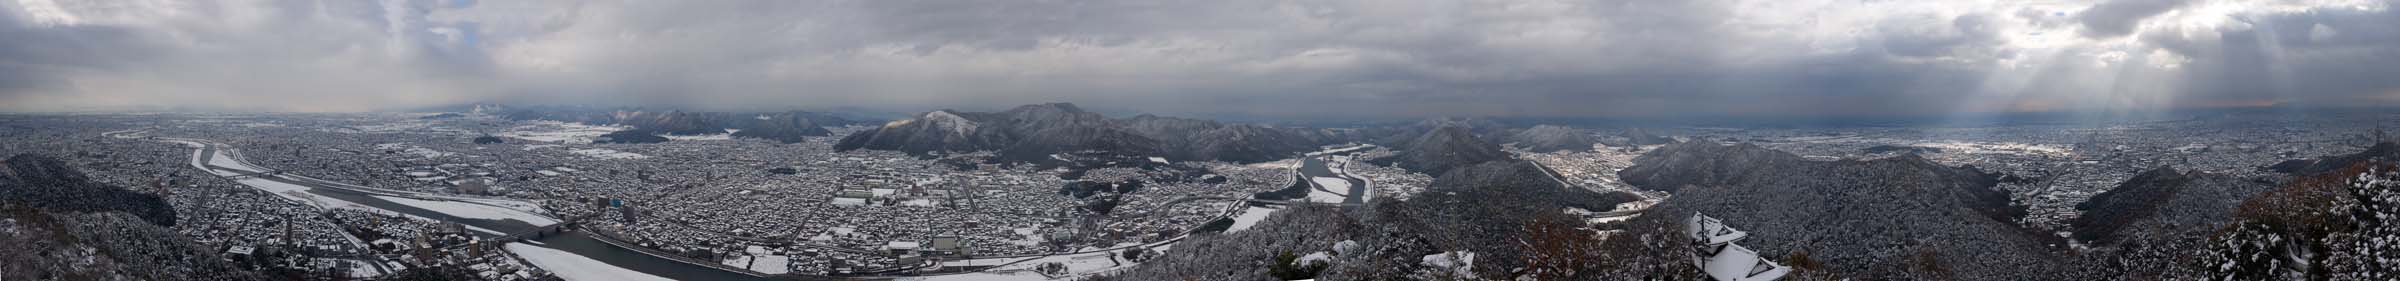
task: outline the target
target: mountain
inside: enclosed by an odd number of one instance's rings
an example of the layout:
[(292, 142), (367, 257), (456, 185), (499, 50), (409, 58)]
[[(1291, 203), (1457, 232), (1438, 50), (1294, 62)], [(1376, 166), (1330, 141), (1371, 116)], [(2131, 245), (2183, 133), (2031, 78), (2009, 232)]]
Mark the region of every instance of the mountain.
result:
[(922, 155), (934, 152), (965, 152), (983, 150), (996, 150), (1016, 142), (1017, 137), (1001, 126), (986, 130), (981, 122), (967, 118), (949, 110), (938, 110), (921, 114), (914, 118), (891, 121), (879, 127), (851, 134), (837, 142), (836, 149), (843, 150), (862, 149), (902, 151), (911, 154)]
[[(2393, 280), (2400, 275), (2400, 245), (2393, 240), (2400, 237), (2400, 167), (2387, 160), (2354, 162), (2349, 166), (2314, 174), (2301, 175), (2272, 190), (2242, 201), (2233, 211), (2236, 222), (2198, 237), (2185, 237), (2206, 246), (2199, 250), (2179, 253), (2191, 268), (2182, 272), (2169, 272), (2169, 278), (2197, 280)], [(2371, 148), (2368, 153), (2352, 154), (2358, 156), (2381, 152)]]
[(2270, 166), (2269, 170), (2300, 176), (2314, 175), (2334, 171), (2379, 159), (2387, 161), (2400, 161), (2400, 144), (2389, 142), (2380, 142), (2359, 153), (2329, 156), (2315, 159), (2292, 160)]
[(1154, 116), (1145, 114), (1122, 120), (1133, 132), (1162, 142), (1170, 153), (1171, 159), (1210, 159), (1233, 162), (1264, 162), (1290, 158), (1298, 154), (1315, 150), (1323, 137), (1311, 136), (1306, 131), (1269, 127), (1251, 124), (1224, 124), (1215, 121)]
[(2088, 241), (2110, 240), (2131, 229), (2148, 227), (2167, 228), (2162, 231), (2192, 232), (2196, 231), (2202, 234), (2230, 222), (2233, 210), (2244, 200), (2273, 189), (2272, 185), (2243, 179), (2228, 175), (2202, 172), (2179, 172), (2171, 167), (2161, 167), (2135, 176), (2107, 191), (2097, 194), (2075, 207), (2083, 214), (2070, 222), (2075, 238)]
[(20, 154), (4, 160), (5, 168), (0, 175), (0, 201), (16, 202), (35, 208), (68, 212), (122, 212), (134, 215), (153, 224), (172, 227), (176, 222), (175, 211), (162, 198), (90, 181), (86, 175), (55, 158), (37, 154)]
[(1519, 146), (1535, 152), (1568, 151), (1581, 151), (1590, 150), (1597, 141), (1592, 135), (1587, 132), (1570, 127), (1550, 125), (1537, 125), (1537, 126), (1521, 131), (1513, 135), (1512, 140)]
[(15, 280), (266, 280), (261, 275), (238, 267), (217, 254), (223, 249), (205, 248), (168, 228), (153, 224), (145, 219), (117, 211), (80, 212), (31, 207), (14, 202), (0, 202), (0, 214), (6, 214), (0, 221), (0, 270), (0, 279)]
[(1508, 159), (1510, 156), (1496, 145), (1479, 138), (1467, 127), (1449, 126), (1432, 130), (1409, 142), (1397, 156), (1374, 160), (1384, 165), (1393, 165), (1416, 172), (1437, 175), (1443, 174), (1453, 169), (1495, 160)]
[(1620, 179), (1627, 183), (1645, 189), (1674, 192), (1688, 186), (1701, 185), (1728, 185), (1770, 179), (1746, 178), (1754, 175), (1740, 169), (1748, 167), (1742, 163), (1800, 163), (1805, 160), (1798, 156), (1746, 143), (1727, 146), (1709, 142), (1690, 142), (1665, 146), (1637, 157), (1633, 162), (1641, 164), (1629, 167), (1619, 172)]
[[(1377, 199), (1360, 208), (1341, 208), (1298, 206), (1281, 209), (1245, 231), (1220, 234), (1196, 233), (1159, 258), (1111, 276), (1096, 276), (1093, 280), (1282, 280), (1312, 278), (1323, 280), (1446, 280), (1442, 277), (1482, 277), (1486, 280), (1508, 280), (1512, 270), (1527, 267), (1535, 256), (1564, 252), (1596, 253), (1587, 248), (1554, 247), (1540, 226), (1564, 216), (1565, 208), (1600, 210), (1639, 198), (1626, 193), (1600, 193), (1560, 185), (1526, 161), (1492, 161), (1456, 169), (1437, 178), (1425, 194), (1408, 200)], [(1325, 267), (1310, 272), (1280, 273), (1278, 267), (1263, 261), (1277, 261), (1279, 256), (1300, 256), (1314, 253), (1330, 256)], [(1427, 266), (1424, 261), (1431, 255), (1456, 252), (1484, 257), (1462, 266), (1475, 276), (1457, 276), (1458, 269)], [(1568, 239), (1593, 239), (1589, 232), (1569, 232)], [(1677, 245), (1672, 253), (1684, 253), (1686, 248)], [(1568, 218), (1577, 225), (1581, 219)]]
[(1314, 149), (1320, 142), (1302, 131), (1243, 124), (1226, 124), (1213, 121), (1143, 115), (1125, 119), (1110, 119), (1065, 102), (1022, 106), (1000, 112), (962, 112), (943, 110), (928, 112), (844, 137), (835, 147), (840, 150), (866, 149), (899, 151), (919, 155), (995, 150), (1003, 161), (1020, 162), (1047, 161), (1052, 155), (1096, 152), (1124, 156), (1161, 157), (1182, 160), (1215, 160), (1239, 162), (1262, 162), (1288, 158), (1297, 153)]
[(1673, 138), (1669, 137), (1652, 134), (1641, 128), (1636, 127), (1625, 129), (1614, 136), (1605, 139), (1603, 142), (1613, 146), (1638, 146), (1668, 144), (1677, 142)]
[(851, 134), (835, 144), (837, 150), (869, 149), (878, 150), (895, 150), (917, 155), (927, 155), (938, 152), (953, 153), (977, 151), (996, 151), (1002, 160), (1010, 162), (1027, 162), (1046, 161), (1053, 154), (1093, 152), (1132, 156), (1165, 156), (1157, 140), (1138, 135), (1096, 113), (1087, 112), (1067, 102), (1021, 106), (1002, 112), (981, 113), (938, 110), (921, 114), (914, 118), (892, 121), (880, 127)]
[(2171, 167), (2160, 167), (2130, 178), (2116, 187), (2096, 195), (2077, 206), (2082, 215), (2068, 223), (2074, 238), (2096, 246), (2095, 250), (2082, 254), (2084, 258), (2096, 260), (2082, 264), (2099, 264), (2105, 268), (2090, 270), (2110, 279), (2175, 279), (2168, 276), (2188, 254), (2204, 247), (2205, 238), (2235, 222), (2234, 212), (2243, 201), (2273, 189), (2272, 185), (2242, 179), (2227, 175), (2195, 171), (2180, 172)]
[(670, 140), (655, 133), (647, 130), (636, 129), (608, 133), (595, 137), (593, 142), (603, 143), (639, 144), (656, 143), (662, 143)]
[(831, 136), (824, 126), (847, 126), (858, 122), (825, 114), (802, 111), (768, 112), (691, 112), (676, 110), (661, 111), (629, 110), (604, 110), (577, 108), (529, 108), (517, 109), (500, 106), (478, 105), (477, 110), (493, 111), (506, 118), (514, 120), (546, 120), (601, 125), (624, 125), (655, 134), (684, 135), (721, 134), (736, 130), (733, 137), (746, 137), (767, 139), (788, 143), (798, 142), (806, 137)]
[(54, 158), (35, 154), (22, 154), (5, 159), (5, 169), (0, 169), (0, 279), (15, 280), (258, 280), (259, 276), (232, 266), (210, 249), (204, 249), (168, 227), (175, 224), (175, 212), (161, 198), (90, 181), (83, 173)]
[[(1636, 249), (1678, 249), (1689, 242), (1682, 230), (1683, 220), (1697, 213), (1719, 218), (1751, 235), (1741, 243), (1766, 257), (1791, 263), (1802, 255), (1822, 271), (1865, 280), (1908, 279), (2024, 280), (2029, 279), (2070, 279), (2050, 269), (2067, 267), (2052, 252), (2059, 241), (2053, 236), (2024, 229), (2012, 223), (2024, 215), (2024, 208), (2012, 206), (2006, 193), (1995, 188), (1998, 176), (1970, 167), (1949, 167), (1910, 154), (1873, 160), (1815, 161), (1749, 144), (1724, 145), (1711, 142), (1688, 142), (1659, 148), (1637, 158), (1634, 165), (1619, 174), (1639, 188), (1674, 191), (1674, 196), (1625, 224), (1627, 233), (1612, 235), (1606, 247), (1631, 252), (1620, 263), (1645, 265), (1689, 263), (1684, 251), (1649, 251)], [(1663, 274), (1660, 267), (1625, 266), (1620, 276)]]
[(831, 135), (831, 131), (827, 130), (822, 126), (815, 123), (810, 117), (798, 112), (788, 112), (776, 114), (760, 114), (750, 122), (745, 122), (738, 127), (737, 131), (731, 134), (732, 137), (758, 138), (778, 141), (784, 143), (794, 143), (802, 141), (807, 137), (823, 137)]
[(1461, 118), (1457, 117), (1427, 118), (1413, 124), (1390, 129), (1376, 131), (1371, 137), (1371, 142), (1385, 146), (1405, 150), (1407, 146), (1419, 139), (1432, 132), (1443, 128), (1456, 127), (1465, 129), (1470, 135), (1482, 138), (1498, 137), (1507, 130), (1505, 126), (1489, 119), (1476, 117)]

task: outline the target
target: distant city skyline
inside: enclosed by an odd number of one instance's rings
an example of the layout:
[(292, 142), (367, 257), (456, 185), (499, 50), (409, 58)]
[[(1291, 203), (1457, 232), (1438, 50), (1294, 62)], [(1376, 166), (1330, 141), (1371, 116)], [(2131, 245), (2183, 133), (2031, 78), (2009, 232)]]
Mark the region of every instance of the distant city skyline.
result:
[(1846, 118), (2040, 112), (2140, 113), (2196, 109), (2283, 107), (2396, 108), (2400, 99), (2400, 14), (2389, 0), (2254, 1), (2140, 0), (2088, 1), (1270, 1), (721, 1), (691, 2), (521, 1), (119, 1), (29, 0), (0, 3), (0, 87), (0, 111), (30, 112), (138, 110), (361, 112), (478, 103), (643, 106), (702, 109), (839, 108), (908, 112), (942, 108), (993, 109), (1033, 103), (1070, 102), (1096, 109), (1199, 116), (1244, 116), (1329, 119), (1453, 116), (1669, 118), (1697, 116)]

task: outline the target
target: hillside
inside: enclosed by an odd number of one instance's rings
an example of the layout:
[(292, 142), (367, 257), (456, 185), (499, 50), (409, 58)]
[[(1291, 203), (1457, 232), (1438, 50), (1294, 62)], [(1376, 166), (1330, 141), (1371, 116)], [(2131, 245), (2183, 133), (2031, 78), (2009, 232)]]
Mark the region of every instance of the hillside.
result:
[(0, 162), (6, 169), (0, 171), (0, 201), (15, 202), (34, 208), (64, 212), (122, 212), (136, 216), (152, 224), (163, 226), (173, 226), (177, 222), (174, 210), (160, 197), (93, 182), (84, 174), (58, 159), (38, 154), (20, 154)]
[(1135, 133), (1161, 141), (1167, 148), (1172, 159), (1209, 159), (1233, 162), (1264, 162), (1291, 158), (1295, 155), (1316, 149), (1318, 141), (1300, 131), (1249, 124), (1227, 124), (1206, 120), (1140, 115), (1120, 121)]
[(831, 132), (809, 118), (798, 113), (787, 112), (773, 115), (760, 115), (743, 124), (730, 136), (740, 138), (756, 138), (772, 140), (784, 143), (794, 143), (803, 141), (808, 137), (823, 137), (830, 136)]
[[(1570, 224), (1572, 219), (1562, 219), (1564, 208), (1605, 208), (1637, 199), (1630, 194), (1593, 192), (1561, 186), (1524, 161), (1493, 161), (1458, 169), (1439, 177), (1425, 196), (1407, 200), (1377, 200), (1364, 207), (1352, 209), (1298, 207), (1281, 210), (1249, 230), (1234, 233), (1194, 235), (1162, 257), (1124, 273), (1096, 280), (1278, 280), (1272, 263), (1279, 254), (1308, 255), (1319, 251), (1331, 256), (1321, 270), (1282, 278), (1314, 278), (1322, 280), (1436, 280), (1446, 277), (1478, 277), (1506, 279), (1511, 269), (1525, 267), (1536, 253), (1554, 253), (1560, 248), (1520, 243), (1526, 241), (1544, 241), (1540, 226)], [(1462, 275), (1457, 268), (1435, 268), (1423, 262), (1428, 255), (1460, 251), (1482, 257), (1471, 263)]]
[(2340, 169), (2297, 178), (2289, 183), (2243, 201), (2234, 210), (2235, 224), (2214, 230), (2202, 241), (2204, 248), (2196, 252), (2185, 252), (2179, 263), (2185, 271), (2171, 272), (2170, 278), (2233, 280), (2392, 280), (2400, 275), (2400, 246), (2400, 206), (2400, 167), (2384, 161), (2364, 161)]
[(2244, 180), (2225, 175), (2200, 172), (2180, 172), (2171, 167), (2162, 167), (2138, 175), (2105, 192), (2098, 194), (2077, 206), (2082, 215), (2069, 223), (2075, 239), (2096, 247), (2080, 257), (2089, 261), (2080, 263), (2096, 277), (2116, 279), (2158, 279), (2172, 277), (2191, 253), (2205, 246), (2205, 237), (2236, 222), (2232, 214), (2242, 201), (2272, 189), (2268, 184)]
[[(1622, 262), (1652, 265), (1682, 259), (1682, 251), (1653, 252), (1629, 249), (1672, 248), (1681, 243), (1681, 219), (1698, 212), (1718, 217), (1752, 234), (1743, 244), (1779, 261), (1799, 253), (1822, 263), (1823, 270), (1849, 277), (1871, 279), (1943, 279), (1998, 280), (2057, 279), (2052, 269), (2066, 266), (2053, 252), (2059, 240), (2019, 228), (2011, 222), (2024, 214), (2023, 208), (2010, 205), (2006, 194), (1993, 188), (1996, 178), (1973, 167), (1948, 167), (1912, 155), (1872, 160), (1810, 161), (1791, 154), (1746, 144), (1730, 145), (1694, 142), (1670, 145), (1637, 158), (1635, 166), (1619, 173), (1640, 188), (1675, 191), (1675, 196), (1627, 224), (1628, 233), (1612, 237), (1610, 248), (1642, 253)], [(1654, 274), (1672, 267), (1630, 267), (1618, 274)]]
[(1374, 160), (1380, 165), (1392, 165), (1412, 171), (1433, 175), (1442, 175), (1454, 169), (1496, 160), (1507, 159), (1511, 157), (1497, 145), (1479, 138), (1469, 128), (1452, 126), (1439, 128), (1428, 132), (1409, 142), (1397, 156)]
[(1537, 126), (1521, 131), (1513, 135), (1511, 139), (1518, 147), (1537, 152), (1570, 151), (1579, 151), (1590, 150), (1594, 144), (1598, 143), (1597, 139), (1588, 132), (1570, 127), (1550, 125), (1537, 125)]
[(797, 142), (803, 138), (829, 136), (830, 132), (824, 126), (847, 126), (858, 122), (824, 114), (802, 111), (764, 112), (691, 112), (675, 110), (651, 111), (634, 109), (608, 110), (573, 108), (535, 108), (513, 109), (502, 107), (479, 108), (479, 111), (515, 120), (546, 120), (601, 125), (624, 125), (656, 134), (679, 135), (698, 135), (721, 134), (736, 130), (735, 136), (767, 139), (787, 143)]
[(1097, 152), (1120, 156), (1157, 157), (1179, 160), (1213, 160), (1237, 162), (1257, 162), (1287, 159), (1298, 153), (1313, 150), (1322, 138), (1299, 131), (1246, 124), (1226, 124), (1213, 121), (1143, 115), (1125, 119), (1109, 119), (1065, 102), (1022, 106), (999, 112), (960, 112), (949, 110), (932, 111), (844, 137), (835, 147), (841, 150), (866, 149), (899, 151), (919, 155), (981, 151), (997, 151), (1002, 161), (1021, 162), (1047, 161), (1054, 154)]
[(2379, 159), (2387, 161), (2400, 160), (2400, 144), (2388, 142), (2380, 142), (2363, 151), (2356, 153), (2330, 156), (2314, 159), (2305, 159), (2288, 161), (2271, 166), (2267, 169), (2299, 176), (2306, 176), (2332, 172)]
[(262, 278), (221, 260), (216, 251), (200, 247), (167, 227), (175, 224), (175, 212), (160, 198), (90, 181), (83, 173), (54, 158), (31, 153), (7, 158), (0, 180), (0, 279), (13, 280), (254, 280)]

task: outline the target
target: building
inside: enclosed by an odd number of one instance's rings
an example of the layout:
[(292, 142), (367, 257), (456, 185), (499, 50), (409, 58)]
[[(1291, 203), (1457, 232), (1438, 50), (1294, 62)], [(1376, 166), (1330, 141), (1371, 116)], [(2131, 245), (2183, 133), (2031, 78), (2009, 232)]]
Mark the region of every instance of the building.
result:
[(964, 250), (967, 242), (963, 238), (956, 236), (938, 236), (928, 240), (925, 244), (924, 255), (933, 256), (961, 255), (966, 254)]
[(887, 243), (884, 249), (894, 256), (906, 256), (911, 255), (921, 248), (921, 244), (917, 242), (896, 241), (892, 241)]
[(636, 224), (637, 222), (637, 216), (639, 212), (638, 208), (634, 206), (629, 202), (622, 201), (617, 201), (620, 206), (620, 213), (624, 221), (629, 225)]
[(1763, 258), (1755, 251), (1733, 243), (1747, 238), (1747, 233), (1734, 229), (1717, 219), (1695, 213), (1687, 222), (1686, 230), (1692, 240), (1693, 261), (1709, 279), (1723, 281), (1762, 281), (1778, 279), (1790, 273), (1792, 269)]
[(843, 190), (832, 199), (832, 203), (836, 205), (853, 206), (873, 205), (875, 196), (870, 190)]

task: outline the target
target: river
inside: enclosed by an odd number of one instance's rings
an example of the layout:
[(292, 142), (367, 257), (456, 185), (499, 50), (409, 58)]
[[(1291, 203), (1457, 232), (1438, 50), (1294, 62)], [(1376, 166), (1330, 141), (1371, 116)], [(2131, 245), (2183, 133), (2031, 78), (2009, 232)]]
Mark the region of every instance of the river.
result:
[[(1350, 177), (1345, 173), (1338, 173), (1329, 168), (1324, 159), (1331, 156), (1313, 156), (1304, 158), (1301, 166), (1298, 170), (1302, 175), (1311, 179), (1322, 177), (1339, 178), (1349, 182), (1348, 190), (1336, 191), (1346, 195), (1341, 203), (1348, 205), (1362, 204), (1370, 197), (1365, 191), (1368, 187), (1364, 181), (1354, 177)], [(1318, 188), (1312, 182), (1312, 188)]]
[[(331, 204), (353, 204), (368, 209), (457, 223), (467, 226), (479, 236), (489, 238), (541, 227), (521, 219), (491, 219), (493, 212), (517, 212), (501, 215), (505, 217), (528, 217), (551, 218), (546, 215), (501, 207), (479, 208), (471, 206), (433, 210), (388, 199), (425, 201), (437, 204), (473, 204), (454, 200), (419, 200), (396, 194), (373, 193), (334, 186), (330, 183), (288, 176), (264, 176), (237, 180), (245, 184), (272, 192), (289, 189), (286, 185), (304, 186), (306, 194), (339, 201)], [(764, 280), (768, 279), (659, 257), (605, 243), (580, 231), (569, 231), (533, 239), (531, 245), (568, 252), (613, 266), (656, 276), (679, 280)], [(223, 144), (189, 139), (181, 141), (205, 144), (197, 151), (192, 164), (219, 175), (256, 173), (257, 167), (238, 157), (238, 150), (226, 156), (232, 163), (216, 160)], [(555, 271), (576, 269), (548, 269)]]

